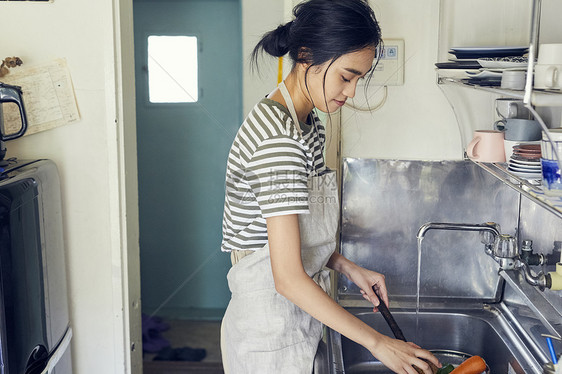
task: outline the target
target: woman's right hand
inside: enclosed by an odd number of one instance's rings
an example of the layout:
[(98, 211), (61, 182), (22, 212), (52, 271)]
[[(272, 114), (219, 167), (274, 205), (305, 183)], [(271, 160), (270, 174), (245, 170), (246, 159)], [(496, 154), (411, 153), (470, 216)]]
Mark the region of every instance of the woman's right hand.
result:
[(396, 373), (402, 374), (406, 373), (411, 374), (418, 374), (413, 365), (422, 370), (427, 374), (433, 374), (429, 365), (424, 359), (433, 363), (439, 368), (441, 365), (436, 357), (428, 351), (423, 349), (414, 343), (393, 339), (380, 333), (374, 347), (369, 349), (372, 355), (380, 361), (387, 367)]

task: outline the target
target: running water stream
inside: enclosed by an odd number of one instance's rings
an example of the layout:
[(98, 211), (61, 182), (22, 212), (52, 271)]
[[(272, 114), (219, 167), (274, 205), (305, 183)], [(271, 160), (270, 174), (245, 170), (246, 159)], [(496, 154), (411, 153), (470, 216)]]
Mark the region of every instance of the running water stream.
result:
[(416, 315), (415, 334), (415, 338), (418, 342), (419, 330), (419, 322), (420, 300), (421, 276), (421, 253), (423, 237), (417, 237), (417, 252), (418, 256), (417, 261), (417, 273), (416, 296)]

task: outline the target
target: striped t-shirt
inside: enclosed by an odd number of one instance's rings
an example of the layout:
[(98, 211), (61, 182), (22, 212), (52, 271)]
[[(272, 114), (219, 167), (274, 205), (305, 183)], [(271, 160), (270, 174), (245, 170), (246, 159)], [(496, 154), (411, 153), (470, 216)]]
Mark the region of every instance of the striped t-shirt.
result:
[(262, 248), (267, 242), (266, 218), (280, 215), (309, 213), (307, 182), (308, 178), (313, 172), (322, 173), (325, 168), (323, 153), (325, 141), (325, 128), (313, 111), (306, 123), (300, 123), (302, 137), (299, 133), (289, 112), (281, 103), (268, 99), (263, 99), (252, 110), (240, 128), (229, 153), (226, 174), (226, 190), (222, 230), (223, 236), (221, 250), (227, 252), (234, 250), (256, 250)]

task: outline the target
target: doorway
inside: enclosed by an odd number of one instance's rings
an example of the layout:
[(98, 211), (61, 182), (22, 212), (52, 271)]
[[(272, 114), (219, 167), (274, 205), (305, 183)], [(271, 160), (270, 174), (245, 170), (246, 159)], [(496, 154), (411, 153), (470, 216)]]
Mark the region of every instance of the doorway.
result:
[(220, 252), (226, 161), (231, 144), (242, 121), (242, 48), (240, 0), (134, 0), (135, 68), (137, 121), (141, 287), (143, 318), (159, 318), (172, 330), (174, 321), (197, 323), (220, 322), (230, 298), (226, 277), (230, 264), (230, 257)]

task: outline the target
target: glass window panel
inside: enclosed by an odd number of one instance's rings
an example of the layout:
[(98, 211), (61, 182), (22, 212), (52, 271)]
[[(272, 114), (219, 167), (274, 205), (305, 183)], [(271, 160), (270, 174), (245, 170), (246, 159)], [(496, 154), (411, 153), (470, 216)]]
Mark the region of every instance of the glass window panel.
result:
[(198, 86), (197, 37), (193, 36), (159, 36), (153, 35), (148, 37), (148, 65), (149, 99), (151, 103), (184, 103), (197, 102), (198, 98)]

